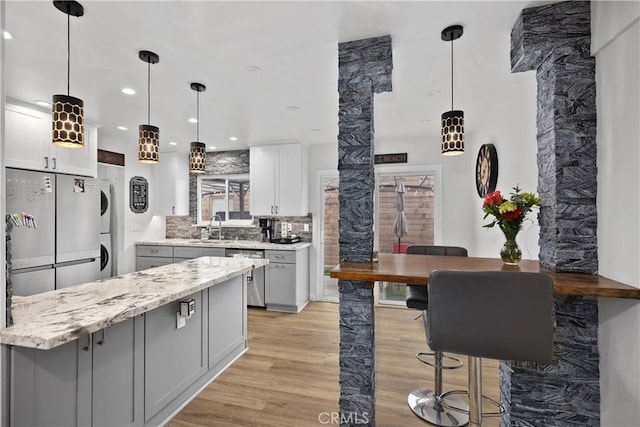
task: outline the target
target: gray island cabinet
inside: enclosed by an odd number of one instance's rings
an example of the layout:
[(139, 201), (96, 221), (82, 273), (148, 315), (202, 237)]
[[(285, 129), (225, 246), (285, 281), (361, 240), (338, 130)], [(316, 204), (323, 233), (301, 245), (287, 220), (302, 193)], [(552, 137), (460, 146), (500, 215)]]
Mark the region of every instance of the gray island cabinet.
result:
[[(148, 426), (162, 424), (180, 407), (194, 397), (198, 390), (211, 381), (247, 349), (246, 275), (256, 263), (241, 259), (202, 257), (187, 262), (159, 267), (110, 279), (28, 297), (16, 297), (13, 305), (15, 324), (0, 331), (0, 342), (10, 345), (10, 426)], [(180, 301), (195, 302), (195, 312), (179, 321)]]

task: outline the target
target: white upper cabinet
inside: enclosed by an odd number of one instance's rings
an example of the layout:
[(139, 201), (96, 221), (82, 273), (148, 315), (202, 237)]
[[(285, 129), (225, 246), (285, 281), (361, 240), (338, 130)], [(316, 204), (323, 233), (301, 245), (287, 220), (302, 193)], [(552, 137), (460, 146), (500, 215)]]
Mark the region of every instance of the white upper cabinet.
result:
[(307, 171), (308, 157), (306, 147), (300, 143), (256, 146), (250, 148), (251, 211), (252, 216), (304, 216), (308, 214), (308, 186)]
[(85, 125), (85, 146), (81, 148), (75, 148), (57, 147), (51, 143), (51, 115), (37, 110), (18, 105), (6, 104), (5, 113), (5, 162), (7, 167), (12, 167), (33, 170), (63, 173), (93, 177), (97, 177), (97, 130), (95, 126)]
[(160, 156), (160, 160), (159, 164), (155, 166), (156, 180), (156, 186), (157, 214), (165, 216), (172, 215), (189, 215), (189, 155), (185, 153), (171, 152), (162, 152)]

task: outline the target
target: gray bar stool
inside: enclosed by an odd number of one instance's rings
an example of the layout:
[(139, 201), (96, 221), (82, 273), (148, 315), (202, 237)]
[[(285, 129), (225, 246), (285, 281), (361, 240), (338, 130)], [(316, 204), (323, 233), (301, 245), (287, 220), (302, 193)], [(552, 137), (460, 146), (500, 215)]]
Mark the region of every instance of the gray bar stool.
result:
[[(469, 404), (469, 422), (471, 426), (482, 426), (482, 416), (501, 416), (505, 409), (497, 402), (482, 395), (482, 379), (481, 358), (534, 362), (549, 364), (553, 359), (554, 316), (553, 311), (553, 285), (550, 277), (541, 273), (436, 271), (430, 275), (428, 290), (429, 300), (427, 313), (428, 319), (427, 337), (428, 345), (435, 351), (446, 351), (468, 356), (468, 391), (454, 391), (443, 394), (443, 402), (448, 403), (447, 394), (468, 394)], [(499, 407), (499, 412), (483, 413), (482, 408), (483, 397)], [(465, 408), (450, 408), (465, 412)]]
[[(467, 408), (466, 402), (455, 395), (447, 397), (448, 406), (442, 405), (441, 396), (443, 392), (442, 387), (442, 375), (443, 369), (456, 369), (461, 367), (462, 363), (459, 359), (446, 355), (439, 351), (432, 352), (420, 352), (415, 355), (419, 361), (434, 368), (434, 388), (424, 387), (411, 391), (408, 396), (408, 404), (417, 416), (432, 424), (445, 427), (461, 426), (468, 423), (468, 415), (448, 408), (450, 406), (457, 408)], [(407, 307), (423, 311), (423, 320), (426, 334), (427, 330), (427, 317), (425, 312), (428, 306), (428, 295), (427, 286), (407, 284), (406, 295), (406, 301)], [(449, 246), (413, 245), (407, 248), (406, 253), (417, 255), (455, 256), (468, 256), (467, 250), (461, 247)], [(433, 361), (425, 360), (425, 357), (433, 357)], [(445, 365), (445, 360), (452, 362)]]

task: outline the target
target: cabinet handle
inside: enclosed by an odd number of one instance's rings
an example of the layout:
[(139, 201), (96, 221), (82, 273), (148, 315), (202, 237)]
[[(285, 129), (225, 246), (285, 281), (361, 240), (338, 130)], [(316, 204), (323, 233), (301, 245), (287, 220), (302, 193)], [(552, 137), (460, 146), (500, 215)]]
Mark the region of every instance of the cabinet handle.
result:
[(102, 335), (101, 339), (96, 343), (101, 346), (105, 343), (106, 339), (106, 329), (102, 329)]
[(271, 214), (274, 214), (274, 207), (272, 204), (271, 209)]
[(92, 343), (92, 335), (90, 332), (87, 337), (87, 344), (83, 349), (84, 351), (88, 351), (91, 349)]
[(279, 255), (275, 255), (274, 257), (277, 259), (283, 259), (286, 257)]
[(276, 204), (275, 209), (275, 213), (278, 214), (278, 207)]
[(49, 157), (47, 156), (44, 157), (45, 163), (45, 169), (48, 169), (49, 167)]
[(53, 165), (52, 170), (54, 170), (58, 167), (57, 166), (56, 158), (52, 158)]
[(154, 249), (149, 251), (151, 252), (149, 253), (158, 253), (158, 250)]

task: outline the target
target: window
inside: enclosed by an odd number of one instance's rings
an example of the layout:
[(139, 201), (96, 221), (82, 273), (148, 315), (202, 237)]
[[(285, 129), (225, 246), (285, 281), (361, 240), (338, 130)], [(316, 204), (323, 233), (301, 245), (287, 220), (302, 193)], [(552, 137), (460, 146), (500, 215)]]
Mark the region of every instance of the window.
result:
[(207, 224), (217, 215), (224, 224), (250, 225), (253, 222), (250, 213), (250, 184), (249, 175), (241, 175), (215, 176), (198, 176), (197, 189), (198, 200), (197, 211), (199, 224)]

